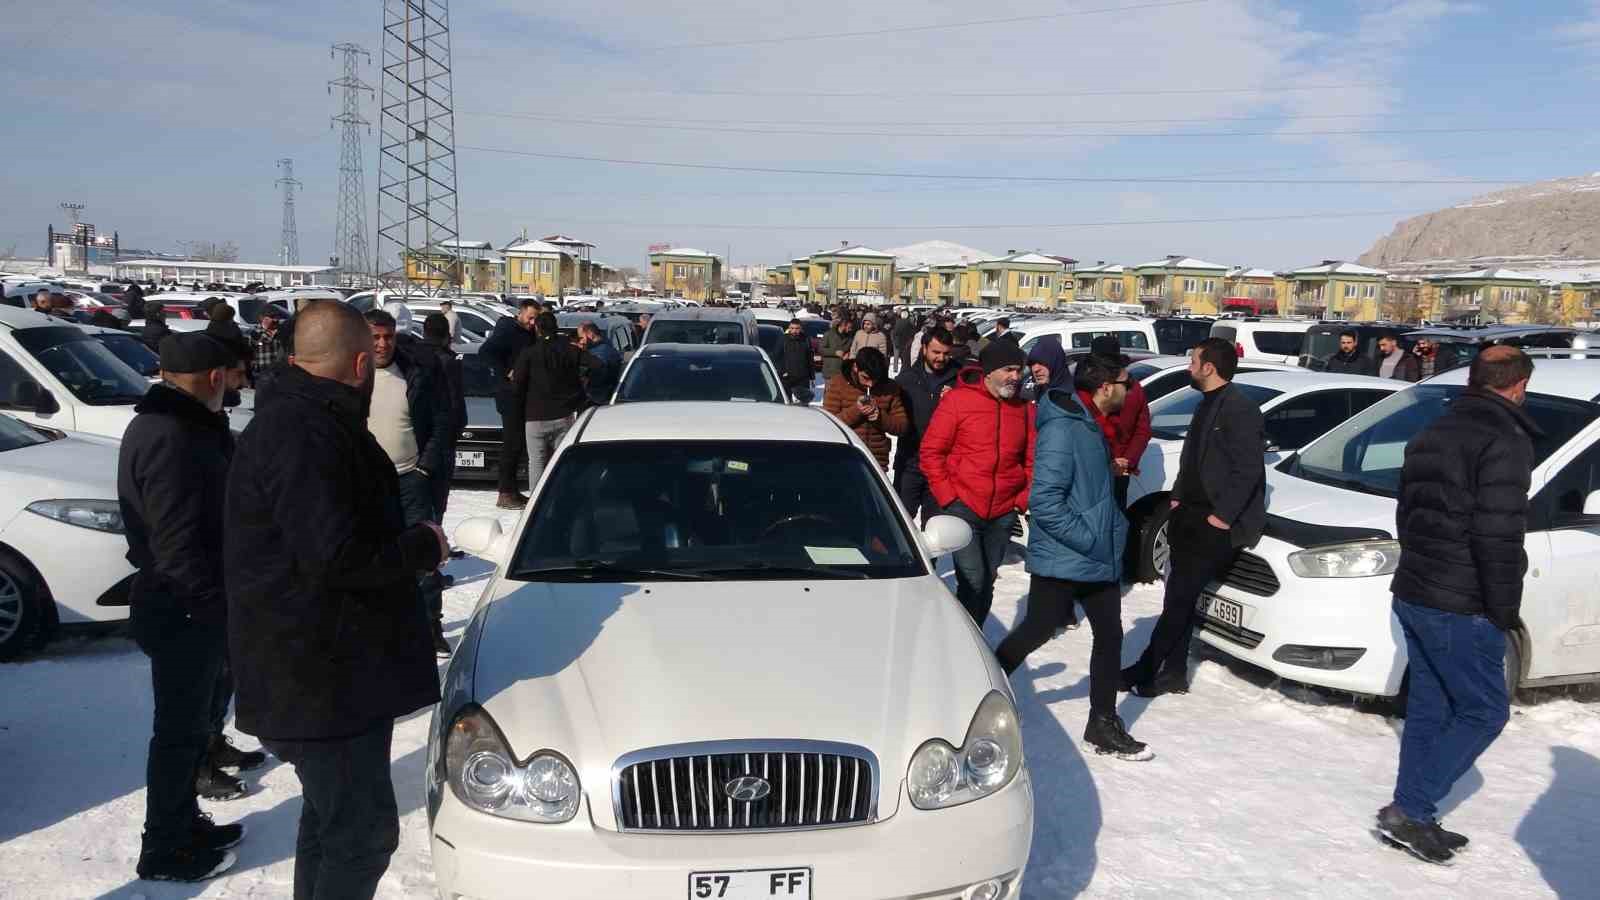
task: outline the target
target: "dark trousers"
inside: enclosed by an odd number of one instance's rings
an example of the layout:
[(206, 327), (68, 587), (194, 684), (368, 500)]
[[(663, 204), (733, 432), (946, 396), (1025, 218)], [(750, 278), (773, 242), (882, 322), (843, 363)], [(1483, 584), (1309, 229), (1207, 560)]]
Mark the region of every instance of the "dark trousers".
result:
[(526, 439), (523, 417), (520, 410), (513, 414), (502, 411), (502, 441), (499, 465), (497, 475), (499, 492), (503, 494), (521, 493), (521, 483), (518, 476), (526, 456)]
[(223, 732), (234, 691), (234, 684), (229, 663), (225, 652), (212, 696), (211, 713), (212, 734), (219, 735)]
[(1226, 573), (1236, 554), (1229, 531), (1211, 526), (1206, 520), (1210, 514), (1210, 509), (1186, 504), (1172, 511), (1169, 527), (1170, 544), (1172, 548), (1170, 570), (1166, 578), (1163, 608), (1146, 649), (1130, 673), (1134, 682), (1144, 684), (1166, 671), (1178, 672), (1187, 682), (1187, 660), (1190, 642), (1197, 618), (1196, 605), (1203, 588)]
[(1392, 606), (1405, 636), (1409, 662), (1409, 694), (1393, 800), (1410, 819), (1431, 823), (1437, 814), (1437, 805), (1502, 731), (1509, 718), (1509, 700), (1503, 667), (1507, 635), (1485, 617), (1455, 613), (1409, 603), (1397, 597)]
[(995, 579), (1011, 539), (1011, 529), (1017, 518), (1017, 513), (1012, 511), (991, 519), (983, 519), (958, 499), (943, 511), (944, 514), (957, 516), (967, 522), (972, 529), (973, 539), (967, 546), (953, 554), (957, 581), (957, 598), (981, 629), (989, 614), (992, 605)]
[(131, 613), (131, 629), (137, 644), (150, 660), (154, 705), (152, 736), (149, 744), (146, 774), (146, 809), (142, 850), (149, 852), (162, 852), (188, 846), (199, 810), (195, 792), (196, 775), (205, 757), (215, 721), (214, 697), (225, 655), (225, 631), (220, 624), (200, 624), (179, 613), (148, 610), (135, 601)]
[[(439, 518), (434, 508), (434, 484), (430, 477), (417, 470), (399, 475), (400, 495), (405, 527), (409, 527), (425, 521), (439, 522)], [(418, 578), (418, 585), (422, 600), (431, 620), (438, 620), (442, 614), (442, 581), (438, 571), (432, 571)]]
[(455, 461), (455, 445), (452, 443), (446, 452), (445, 457), (446, 461), (441, 471), (432, 473), (432, 490), (433, 510), (437, 518), (437, 522), (442, 523), (448, 504), (450, 490), (456, 466)]
[(394, 722), (386, 721), (364, 733), (347, 739), (308, 741), (264, 740), (264, 745), (277, 757), (293, 766), (302, 787), (302, 807), (297, 834), (293, 900), (360, 900), (373, 897), (399, 841), (398, 810), (392, 785), (390, 755)]
[(922, 523), (929, 517), (938, 512), (927, 482), (915, 455), (908, 455), (902, 460), (897, 460), (895, 466), (894, 487), (902, 503), (913, 520)]
[(1025, 616), (1002, 641), (995, 652), (1007, 675), (1020, 667), (1028, 655), (1052, 639), (1059, 630), (1076, 620), (1074, 607), (1081, 604), (1089, 621), (1093, 636), (1090, 664), (1090, 700), (1092, 714), (1114, 713), (1121, 660), (1122, 639), (1120, 586), (1112, 582), (1079, 582), (1034, 575), (1030, 578), (1030, 589)]

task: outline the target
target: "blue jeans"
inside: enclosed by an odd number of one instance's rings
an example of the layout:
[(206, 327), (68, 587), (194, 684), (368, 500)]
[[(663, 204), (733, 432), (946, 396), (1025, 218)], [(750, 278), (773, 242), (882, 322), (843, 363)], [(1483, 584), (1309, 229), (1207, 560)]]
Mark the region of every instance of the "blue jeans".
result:
[(1426, 823), (1435, 820), (1438, 804), (1501, 732), (1509, 717), (1509, 700), (1503, 671), (1507, 636), (1486, 617), (1460, 614), (1409, 603), (1396, 597), (1392, 606), (1405, 635), (1409, 659), (1409, 696), (1393, 802), (1411, 819)]
[(1017, 518), (1014, 510), (992, 519), (982, 519), (964, 503), (958, 500), (943, 510), (943, 514), (959, 517), (972, 528), (973, 538), (967, 546), (953, 554), (957, 583), (957, 598), (981, 629), (989, 614), (993, 599), (995, 579), (1011, 539), (1011, 529)]

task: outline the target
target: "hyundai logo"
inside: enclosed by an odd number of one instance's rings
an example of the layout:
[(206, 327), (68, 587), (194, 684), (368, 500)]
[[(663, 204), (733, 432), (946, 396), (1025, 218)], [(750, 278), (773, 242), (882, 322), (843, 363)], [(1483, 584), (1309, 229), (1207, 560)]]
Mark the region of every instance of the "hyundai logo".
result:
[(745, 775), (730, 780), (724, 784), (724, 793), (732, 800), (747, 803), (755, 803), (769, 796), (771, 791), (770, 783), (761, 777), (750, 775)]

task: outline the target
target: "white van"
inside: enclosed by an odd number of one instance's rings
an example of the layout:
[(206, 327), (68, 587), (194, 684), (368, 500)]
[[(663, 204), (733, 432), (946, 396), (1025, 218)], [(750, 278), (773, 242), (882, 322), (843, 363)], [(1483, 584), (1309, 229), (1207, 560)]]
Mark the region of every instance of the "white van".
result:
[(1069, 352), (1075, 349), (1085, 350), (1090, 347), (1094, 338), (1108, 335), (1116, 337), (1122, 350), (1156, 351), (1158, 344), (1153, 321), (1149, 319), (1119, 316), (1088, 318), (1041, 318), (1018, 321), (1012, 331), (1020, 335), (1022, 349), (1029, 350), (1041, 338), (1048, 335), (1058, 335), (1064, 348)]
[(1212, 324), (1210, 336), (1226, 340), (1234, 344), (1238, 357), (1245, 360), (1298, 365), (1308, 330), (1317, 323), (1306, 320), (1259, 318), (1221, 319)]

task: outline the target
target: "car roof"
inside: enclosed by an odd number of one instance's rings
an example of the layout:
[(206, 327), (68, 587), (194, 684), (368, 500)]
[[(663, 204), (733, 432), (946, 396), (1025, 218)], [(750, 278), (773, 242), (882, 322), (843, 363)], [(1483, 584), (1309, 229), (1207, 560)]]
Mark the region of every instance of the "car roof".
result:
[(1578, 329), (1556, 326), (1529, 326), (1499, 325), (1497, 326), (1463, 327), (1430, 327), (1406, 332), (1407, 337), (1431, 337), (1435, 336), (1468, 340), (1485, 341), (1508, 337), (1537, 334), (1576, 334)]
[(763, 352), (759, 346), (743, 344), (693, 344), (653, 342), (643, 346), (637, 352), (637, 356), (652, 357), (690, 356), (695, 357), (722, 356), (727, 357), (746, 356), (757, 360)]
[(1241, 319), (1219, 318), (1212, 323), (1214, 327), (1219, 325), (1233, 327), (1239, 330), (1251, 329), (1272, 330), (1308, 330), (1319, 322), (1285, 319), (1268, 318), (1264, 319)]
[(556, 312), (558, 326), (565, 328), (574, 327), (588, 322), (592, 322), (608, 330), (618, 327), (625, 326), (631, 328), (632, 324), (629, 320), (622, 316), (600, 313), (576, 311)]
[(1240, 383), (1264, 387), (1288, 393), (1327, 387), (1342, 388), (1397, 389), (1408, 387), (1409, 383), (1372, 376), (1337, 374), (1300, 369), (1280, 371), (1262, 371), (1239, 374), (1234, 380)]
[(1150, 326), (1153, 320), (1130, 316), (1097, 316), (1080, 318), (1065, 318), (1043, 317), (1028, 320), (1028, 329), (1022, 329), (1031, 332), (1043, 329), (1066, 328), (1101, 328), (1114, 325), (1127, 326)]
[(72, 324), (61, 319), (31, 310), (8, 305), (0, 304), (0, 325), (14, 329), (18, 329), (41, 326)]
[[(1600, 358), (1544, 358), (1535, 356), (1535, 371), (1529, 382), (1529, 392), (1592, 402), (1600, 395)], [(1423, 384), (1442, 384), (1465, 385), (1471, 367), (1463, 365), (1453, 368), (1426, 380)]]
[(666, 309), (652, 317), (652, 325), (659, 321), (728, 321), (741, 322), (754, 319), (753, 315), (747, 312), (728, 309), (692, 307)]
[(799, 442), (845, 444), (849, 441), (837, 420), (819, 409), (806, 406), (716, 401), (696, 402), (663, 401), (646, 403), (630, 403), (597, 408), (590, 418), (576, 426), (580, 444), (628, 441), (673, 441), (682, 440)]

